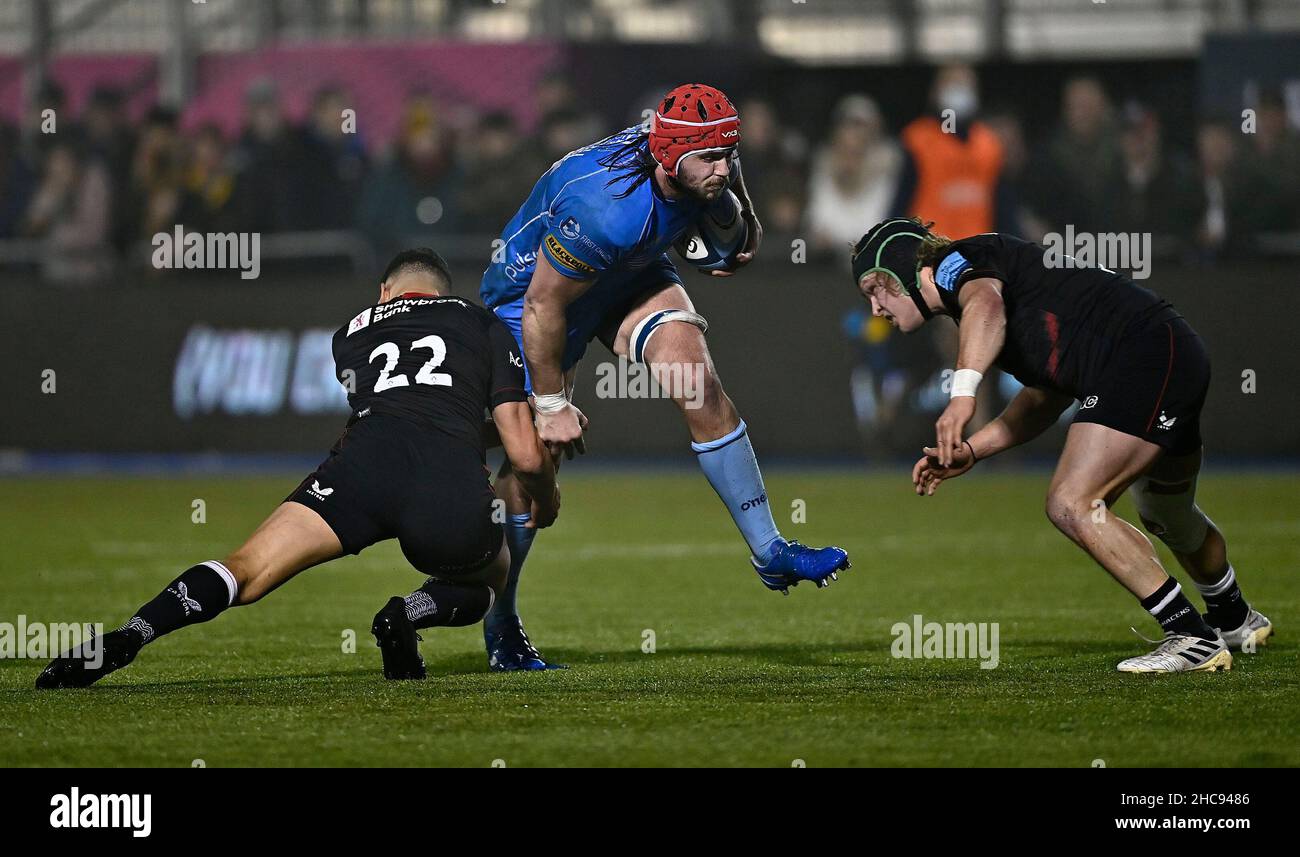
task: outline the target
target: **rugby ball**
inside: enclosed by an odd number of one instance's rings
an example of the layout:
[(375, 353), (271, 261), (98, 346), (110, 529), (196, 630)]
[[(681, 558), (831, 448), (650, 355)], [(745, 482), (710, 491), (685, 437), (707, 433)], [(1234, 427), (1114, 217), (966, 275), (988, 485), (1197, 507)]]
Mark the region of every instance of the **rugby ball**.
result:
[(729, 268), (745, 245), (748, 235), (747, 224), (742, 216), (739, 200), (732, 191), (726, 190), (705, 211), (696, 223), (687, 228), (674, 243), (674, 249), (683, 260), (705, 273)]

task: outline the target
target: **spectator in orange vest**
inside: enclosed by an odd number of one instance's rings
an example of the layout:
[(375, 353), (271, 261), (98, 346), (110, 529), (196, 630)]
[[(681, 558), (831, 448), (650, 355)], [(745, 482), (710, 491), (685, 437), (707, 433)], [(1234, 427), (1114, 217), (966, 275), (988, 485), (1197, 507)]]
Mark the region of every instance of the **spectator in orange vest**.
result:
[(991, 231), (1020, 232), (1011, 195), (1002, 179), (1004, 150), (993, 130), (976, 118), (979, 105), (976, 73), (969, 65), (943, 66), (936, 75), (931, 94), (932, 112), (914, 120), (902, 130), (903, 167), (892, 211), (934, 222), (934, 230), (951, 235), (972, 235)]

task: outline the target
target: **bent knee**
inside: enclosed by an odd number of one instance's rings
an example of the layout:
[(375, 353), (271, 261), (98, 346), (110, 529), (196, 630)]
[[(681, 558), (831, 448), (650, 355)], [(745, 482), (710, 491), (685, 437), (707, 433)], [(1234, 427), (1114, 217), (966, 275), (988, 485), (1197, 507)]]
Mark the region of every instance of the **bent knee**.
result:
[(1093, 510), (1093, 501), (1072, 492), (1055, 491), (1048, 494), (1045, 506), (1045, 512), (1048, 518), (1057, 529), (1069, 536), (1074, 536), (1082, 532), (1085, 525), (1089, 523)]

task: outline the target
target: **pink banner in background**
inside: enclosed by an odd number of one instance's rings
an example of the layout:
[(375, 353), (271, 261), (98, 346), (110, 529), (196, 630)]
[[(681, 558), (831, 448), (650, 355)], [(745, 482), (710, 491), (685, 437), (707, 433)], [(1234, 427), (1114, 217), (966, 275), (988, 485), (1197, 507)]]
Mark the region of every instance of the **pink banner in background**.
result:
[[(50, 76), (64, 88), (67, 110), (75, 117), (79, 115), (94, 90), (102, 85), (117, 88), (126, 96), (129, 116), (138, 120), (157, 102), (156, 57), (150, 54), (78, 54), (55, 57), (51, 63)], [(0, 62), (0, 117), (12, 122), (17, 122), (23, 107), (23, 61), (17, 58), (2, 58)]]
[[(304, 116), (314, 92), (325, 84), (338, 84), (348, 92), (357, 112), (357, 131), (370, 149), (387, 144), (395, 134), (403, 101), (410, 90), (427, 90), (442, 107), (446, 120), (455, 126), (486, 110), (503, 109), (512, 113), (525, 128), (531, 128), (538, 118), (533, 96), (538, 78), (561, 60), (561, 49), (557, 44), (537, 42), (502, 44), (437, 42), (401, 43), (279, 46), (251, 53), (212, 53), (201, 56), (197, 63), (196, 92), (182, 113), (183, 128), (190, 129), (207, 122), (217, 123), (232, 140), (243, 125), (245, 92), (251, 84), (265, 77), (275, 82), (289, 117), (296, 122)], [(127, 94), (130, 116), (138, 120), (158, 98), (156, 57), (148, 54), (82, 54), (57, 57), (51, 66), (52, 77), (64, 87), (71, 115), (78, 116), (92, 91), (100, 85), (116, 86)], [(17, 122), (22, 108), (22, 60), (0, 57), (0, 118)]]
[(505, 44), (435, 42), (350, 45), (346, 44), (276, 47), (249, 54), (207, 54), (200, 58), (198, 69), (198, 92), (183, 115), (185, 128), (212, 121), (233, 137), (243, 125), (245, 91), (260, 78), (274, 80), (289, 118), (298, 122), (306, 113), (313, 93), (326, 84), (336, 84), (346, 89), (357, 112), (357, 132), (371, 150), (385, 144), (394, 137), (404, 99), (411, 90), (427, 90), (440, 105), (448, 122), (458, 125), (470, 115), (499, 108), (511, 112), (528, 129), (538, 119), (532, 93), (539, 77), (557, 62), (562, 54), (558, 45), (537, 42)]

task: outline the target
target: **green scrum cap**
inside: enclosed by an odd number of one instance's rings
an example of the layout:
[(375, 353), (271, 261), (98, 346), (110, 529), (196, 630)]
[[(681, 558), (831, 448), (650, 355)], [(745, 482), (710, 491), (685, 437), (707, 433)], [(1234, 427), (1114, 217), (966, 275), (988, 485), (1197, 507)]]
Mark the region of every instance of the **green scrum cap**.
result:
[(932, 233), (918, 220), (898, 217), (884, 220), (867, 232), (854, 248), (852, 258), (852, 267), (856, 285), (860, 283), (863, 277), (874, 272), (882, 272), (892, 277), (912, 300), (926, 321), (934, 315), (921, 296), (918, 284), (920, 266), (916, 257), (922, 241)]

